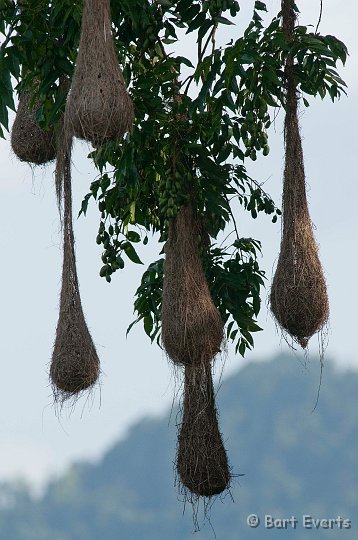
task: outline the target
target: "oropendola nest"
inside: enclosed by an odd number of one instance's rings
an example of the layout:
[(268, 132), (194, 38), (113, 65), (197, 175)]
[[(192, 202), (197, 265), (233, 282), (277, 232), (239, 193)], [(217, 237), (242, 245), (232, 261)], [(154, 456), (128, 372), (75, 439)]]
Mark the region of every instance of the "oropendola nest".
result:
[(194, 215), (193, 206), (189, 204), (180, 208), (175, 218), (171, 220), (169, 227), (168, 238), (165, 248), (164, 276), (161, 319), (162, 323), (162, 340), (166, 351), (171, 360), (176, 363), (197, 365), (212, 359), (220, 352), (223, 339), (223, 322), (219, 313), (213, 302), (204, 271), (200, 255), (200, 229)]
[(121, 138), (131, 127), (133, 120), (133, 107), (119, 64), (111, 28), (110, 0), (85, 0), (84, 7), (78, 55), (72, 81), (71, 89), (66, 107), (66, 112), (72, 132), (75, 136), (90, 141), (95, 147), (107, 141)]
[(60, 209), (63, 202), (63, 260), (62, 281), (59, 316), (50, 370), (50, 379), (53, 387), (55, 399), (61, 403), (70, 398), (75, 398), (82, 392), (90, 388), (97, 382), (100, 372), (100, 364), (95, 347), (86, 323), (81, 302), (76, 266), (72, 220), (71, 171), (71, 140), (62, 139), (63, 147), (59, 148), (56, 175), (56, 180)]
[(35, 99), (34, 103), (32, 104), (33, 99), (31, 93), (24, 91), (19, 97), (19, 101), (17, 110), (11, 133), (11, 147), (18, 159), (25, 162), (37, 165), (42, 165), (54, 160), (56, 157), (56, 138), (54, 128), (47, 130), (42, 129), (39, 125), (36, 119), (36, 112), (41, 105), (40, 101)]
[(190, 365), (185, 366), (183, 417), (178, 437), (177, 458), (177, 471), (185, 493), (186, 489), (195, 496), (211, 497), (219, 494), (229, 488), (231, 476), (226, 452), (221, 435), (219, 430), (210, 362), (206, 362), (198, 366)]
[(271, 289), (270, 298), (271, 309), (280, 326), (292, 336), (304, 349), (307, 345), (309, 339), (327, 323), (329, 312), (329, 304), (325, 278), (318, 254), (318, 248), (315, 240), (307, 202), (302, 144), (298, 120), (296, 91), (293, 85), (289, 88), (285, 127), (286, 150), (283, 191), (283, 226), (280, 253)]

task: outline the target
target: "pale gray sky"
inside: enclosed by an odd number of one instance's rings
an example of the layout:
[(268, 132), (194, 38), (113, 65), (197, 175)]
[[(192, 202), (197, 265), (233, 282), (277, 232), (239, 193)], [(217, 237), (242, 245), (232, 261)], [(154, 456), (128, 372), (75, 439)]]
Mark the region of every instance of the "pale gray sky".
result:
[[(102, 362), (103, 373), (101, 391), (96, 391), (91, 404), (80, 402), (72, 414), (65, 414), (59, 421), (55, 416), (47, 375), (56, 325), (61, 267), (60, 234), (54, 191), (53, 167), (32, 170), (12, 156), (9, 141), (0, 141), (0, 247), (3, 261), (0, 268), (1, 308), (0, 314), (2, 375), (0, 381), (0, 480), (21, 475), (37, 482), (61, 469), (72, 460), (84, 457), (96, 458), (140, 416), (161, 412), (171, 402), (173, 391), (172, 372), (160, 350), (149, 342), (140, 328), (135, 328), (126, 341), (125, 330), (132, 318), (133, 295), (144, 267), (129, 265), (124, 273), (117, 273), (109, 286), (99, 275), (101, 249), (95, 243), (98, 224), (97, 209), (90, 205), (88, 216), (75, 222), (80, 283), (85, 314)], [(330, 340), (326, 354), (341, 366), (358, 366), (355, 339), (358, 297), (355, 275), (358, 262), (356, 247), (358, 189), (356, 159), (358, 104), (358, 44), (351, 21), (358, 19), (358, 4), (352, 0), (343, 3), (337, 0), (325, 0), (320, 32), (335, 34), (348, 45), (351, 56), (342, 72), (349, 86), (349, 96), (334, 104), (313, 99), (311, 107), (303, 112), (301, 122), (304, 141), (310, 208), (330, 293), (331, 309)], [(260, 181), (267, 180), (265, 187), (279, 202), (283, 163), (282, 138), (282, 119), (278, 118), (270, 143), (271, 155), (248, 166), (250, 174)], [(255, 222), (238, 209), (237, 218), (241, 235), (257, 237), (263, 241), (264, 256), (261, 262), (270, 279), (280, 243), (280, 224), (272, 225), (269, 218), (261, 217)], [(267, 358), (280, 350), (286, 350), (264, 305), (259, 322), (266, 330), (257, 335), (255, 351), (247, 355), (247, 361)], [(89, 148), (78, 143), (74, 156), (73, 180), (74, 204), (77, 209), (95, 174), (86, 157)], [(320, 0), (300, 0), (302, 23), (317, 23)], [(231, 351), (224, 370), (227, 374), (243, 365), (243, 360)], [(146, 264), (157, 256), (157, 247), (154, 241), (143, 253)], [(229, 26), (223, 40), (239, 31)], [(278, 10), (279, 0), (272, 2), (272, 15)], [(185, 54), (191, 47), (187, 42), (180, 50)], [(316, 341), (312, 339), (312, 355), (317, 349)], [(302, 373), (298, 366), (297, 377)]]

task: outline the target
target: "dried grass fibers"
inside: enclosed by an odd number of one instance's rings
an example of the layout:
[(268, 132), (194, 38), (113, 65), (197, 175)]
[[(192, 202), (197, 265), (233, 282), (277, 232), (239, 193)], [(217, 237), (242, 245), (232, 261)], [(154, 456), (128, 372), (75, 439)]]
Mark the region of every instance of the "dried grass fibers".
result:
[(177, 459), (177, 470), (182, 486), (196, 496), (211, 497), (219, 494), (228, 489), (230, 482), (230, 471), (226, 451), (219, 430), (210, 362), (197, 366), (185, 366), (184, 400), (183, 411), (183, 417), (178, 438)]
[(56, 139), (54, 127), (47, 130), (42, 129), (39, 125), (36, 119), (36, 112), (39, 108), (41, 104), (39, 100), (35, 100), (31, 107), (32, 96), (31, 93), (25, 91), (19, 97), (19, 101), (17, 110), (11, 133), (11, 147), (18, 159), (25, 162), (37, 165), (42, 165), (54, 160), (56, 157)]
[(171, 220), (169, 227), (168, 238), (165, 248), (166, 257), (164, 267), (164, 276), (161, 319), (162, 319), (162, 339), (166, 352), (173, 362), (181, 364), (200, 364), (214, 358), (220, 350), (223, 339), (223, 323), (219, 313), (212, 300), (200, 256), (199, 248), (200, 232), (192, 206), (188, 205), (180, 208), (175, 218)]
[[(303, 152), (298, 117), (298, 101), (293, 69), (293, 60), (289, 58), (286, 66), (287, 88), (287, 99), (285, 125), (285, 146), (286, 150), (283, 189), (283, 226), (280, 253), (271, 289), (270, 298), (271, 310), (281, 327), (291, 335), (304, 349), (307, 345), (309, 340), (316, 332), (321, 330), (327, 322), (329, 314), (329, 303), (325, 279), (317, 248), (307, 202)], [(282, 5), (285, 32), (289, 38), (292, 34), (296, 15), (294, 11), (292, 0), (283, 0)]]
[(57, 192), (61, 202), (63, 201), (63, 256), (62, 285), (60, 299), (60, 308), (55, 341), (50, 369), (50, 378), (53, 388), (55, 399), (61, 403), (70, 398), (75, 398), (82, 392), (89, 389), (97, 382), (100, 372), (100, 364), (95, 347), (86, 323), (81, 302), (76, 265), (72, 219), (71, 174), (71, 140), (65, 140), (65, 148), (59, 149), (56, 173)]
[(131, 127), (133, 120), (133, 108), (118, 61), (111, 28), (110, 0), (84, 0), (84, 7), (78, 55), (69, 97), (66, 108), (66, 113), (71, 127), (75, 136), (90, 141), (96, 146), (110, 140), (121, 138)]

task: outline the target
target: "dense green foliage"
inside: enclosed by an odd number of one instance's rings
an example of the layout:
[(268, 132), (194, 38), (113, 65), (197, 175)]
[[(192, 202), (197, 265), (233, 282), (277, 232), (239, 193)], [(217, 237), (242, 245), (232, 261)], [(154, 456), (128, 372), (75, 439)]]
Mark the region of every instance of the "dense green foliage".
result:
[[(233, 472), (245, 475), (235, 479), (232, 491), (234, 502), (228, 495), (223, 502), (216, 500), (211, 511), (211, 518), (218, 540), (281, 538), (304, 540), (311, 537), (318, 540), (355, 537), (356, 523), (358, 468), (357, 372), (339, 373), (326, 366), (318, 408), (312, 413), (319, 377), (319, 361), (304, 369), (296, 358), (283, 356), (266, 363), (251, 363), (236, 375), (223, 382), (218, 397), (224, 435)], [(190, 540), (193, 525), (190, 505), (182, 516), (183, 505), (174, 486), (173, 460), (174, 452), (175, 412), (168, 427), (169, 411), (163, 419), (145, 419), (133, 427), (126, 439), (113, 446), (98, 464), (77, 463), (65, 475), (50, 484), (43, 498), (35, 502), (20, 488), (2, 486), (0, 493), (0, 537), (9, 540), (95, 540), (102, 539), (145, 540)], [(306, 530), (299, 526), (294, 530), (265, 531), (262, 527), (250, 530), (246, 523), (246, 516), (253, 513), (284, 518), (293, 515), (300, 520), (304, 513), (316, 518), (335, 518), (339, 515), (352, 519), (352, 530)], [(197, 540), (215, 538), (207, 522), (196, 536)]]
[[(279, 13), (266, 27), (262, 19), (267, 11), (266, 2), (254, 1), (251, 22), (239, 38), (230, 40), (225, 46), (217, 46), (217, 39), (223, 27), (234, 25), (241, 6), (237, 0), (125, 0), (112, 3), (113, 27), (118, 54), (134, 105), (136, 118), (133, 130), (122, 143), (108, 143), (90, 154), (99, 171), (99, 178), (92, 182), (88, 195), (83, 200), (81, 212), (85, 213), (90, 199), (96, 199), (101, 217), (96, 243), (103, 246), (101, 276), (110, 282), (114, 272), (124, 268), (126, 262), (141, 263), (135, 245), (148, 243), (149, 234), (156, 233), (165, 241), (169, 221), (189, 199), (194, 202), (197, 217), (203, 228), (202, 255), (213, 299), (227, 325), (227, 337), (233, 341), (241, 354), (253, 346), (252, 333), (259, 330), (256, 320), (260, 307), (260, 292), (264, 275), (258, 266), (256, 255), (261, 246), (258, 241), (239, 237), (232, 208), (236, 199), (255, 219), (260, 211), (270, 215), (274, 223), (281, 212), (258, 182), (249, 177), (246, 167), (248, 160), (256, 160), (260, 151), (265, 157), (269, 152), (269, 129), (278, 108), (285, 107), (285, 64), (288, 55), (292, 55), (298, 88), (307, 106), (307, 95), (324, 97), (328, 93), (333, 101), (345, 87), (336, 70), (337, 61), (345, 62), (347, 52), (344, 44), (334, 37), (310, 32), (306, 26), (296, 26), (293, 40), (288, 42), (282, 31)], [(35, 81), (40, 81), (39, 92), (43, 105), (36, 113), (42, 127), (57, 123), (64, 106), (64, 94), (59, 89), (59, 76), (71, 77), (76, 59), (82, 8), (80, 1), (29, 0), (15, 3), (11, 0), (1, 0), (0, 32), (6, 37), (0, 52), (0, 126), (8, 127), (8, 108), (13, 108), (13, 80), (19, 81), (18, 90), (35, 87)], [(144, 275), (135, 300), (136, 321), (143, 321), (145, 332), (153, 339), (159, 337), (163, 265), (161, 260), (150, 265)], [(195, 61), (172, 51), (178, 50), (185, 33), (198, 47)], [(216, 240), (224, 230), (228, 241), (224, 246)]]

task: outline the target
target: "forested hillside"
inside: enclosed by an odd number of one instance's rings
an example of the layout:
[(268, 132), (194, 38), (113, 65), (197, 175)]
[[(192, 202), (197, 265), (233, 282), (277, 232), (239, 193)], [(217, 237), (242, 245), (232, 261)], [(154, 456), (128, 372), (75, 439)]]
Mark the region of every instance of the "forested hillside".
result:
[[(326, 362), (318, 408), (312, 413), (319, 381), (319, 362), (313, 358), (305, 367), (294, 355), (279, 357), (270, 362), (252, 363), (222, 383), (218, 393), (221, 426), (234, 474), (243, 474), (233, 479), (232, 496), (216, 500), (211, 509), (211, 523), (219, 540), (245, 540), (253, 538), (292, 538), (303, 540), (310, 536), (316, 539), (356, 537), (358, 498), (358, 372), (339, 373)], [(161, 419), (144, 419), (132, 428), (126, 439), (113, 446), (98, 464), (77, 463), (63, 477), (51, 483), (41, 500), (35, 500), (22, 489), (7, 485), (0, 491), (0, 540), (169, 540), (186, 540), (192, 537), (193, 527), (191, 507), (187, 506), (183, 516), (183, 504), (174, 483), (173, 461), (175, 454), (176, 415), (168, 413)], [(295, 516), (299, 520), (296, 529), (276, 531), (265, 530), (262, 524), (253, 530), (248, 527), (246, 519), (253, 512), (263, 518), (266, 513), (281, 518)], [(352, 520), (352, 528), (348, 530), (305, 530), (301, 523), (303, 513), (316, 518), (335, 518), (339, 515)], [(214, 538), (210, 523), (201, 521), (201, 531), (194, 536), (198, 540)]]

